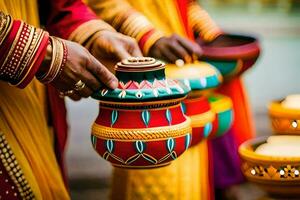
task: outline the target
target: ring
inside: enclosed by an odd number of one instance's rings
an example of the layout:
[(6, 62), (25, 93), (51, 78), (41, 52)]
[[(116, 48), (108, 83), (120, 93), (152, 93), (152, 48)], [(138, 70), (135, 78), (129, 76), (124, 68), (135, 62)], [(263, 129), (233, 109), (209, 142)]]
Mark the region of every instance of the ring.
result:
[(182, 59), (177, 59), (175, 62), (176, 66), (181, 67), (183, 67), (185, 63)]
[(82, 90), (85, 86), (85, 83), (80, 80), (75, 84), (75, 86), (74, 90), (78, 91)]
[(64, 92), (59, 91), (61, 92), (59, 92), (59, 97), (62, 98), (66, 96), (69, 96), (73, 94), (74, 92), (74, 90), (68, 90)]

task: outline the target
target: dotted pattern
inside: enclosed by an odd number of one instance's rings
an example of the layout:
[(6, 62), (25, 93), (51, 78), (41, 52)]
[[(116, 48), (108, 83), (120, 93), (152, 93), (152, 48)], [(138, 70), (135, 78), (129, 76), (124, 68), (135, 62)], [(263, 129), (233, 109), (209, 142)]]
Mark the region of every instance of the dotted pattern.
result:
[[(1, 185), (0, 190), (0, 195), (2, 199), (22, 199), (30, 200), (35, 199), (32, 191), (27, 180), (26, 179), (16, 159), (16, 158), (3, 133), (0, 133), (0, 157), (1, 161), (0, 166), (0, 181)], [(2, 188), (2, 182), (4, 181), (3, 186)], [(4, 195), (9, 195), (10, 198), (9, 197)], [(4, 188), (5, 190), (1, 189)]]

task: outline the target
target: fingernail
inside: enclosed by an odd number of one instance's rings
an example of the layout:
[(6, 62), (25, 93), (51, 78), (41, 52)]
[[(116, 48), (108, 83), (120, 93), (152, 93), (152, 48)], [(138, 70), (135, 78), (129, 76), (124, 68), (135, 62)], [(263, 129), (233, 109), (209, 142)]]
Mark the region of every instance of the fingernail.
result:
[(190, 56), (185, 56), (184, 59), (187, 63), (191, 63), (192, 59)]
[(198, 56), (195, 54), (192, 55), (193, 61), (197, 61), (198, 60)]
[(118, 81), (116, 80), (112, 80), (114, 81), (111, 81), (110, 87), (113, 89), (117, 88), (118, 86)]

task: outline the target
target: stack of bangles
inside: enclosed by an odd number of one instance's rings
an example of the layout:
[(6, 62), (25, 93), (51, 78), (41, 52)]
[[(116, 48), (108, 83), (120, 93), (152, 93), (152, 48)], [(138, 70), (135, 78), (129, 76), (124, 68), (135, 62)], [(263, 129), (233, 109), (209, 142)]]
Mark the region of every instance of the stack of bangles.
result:
[[(35, 75), (39, 81), (45, 84), (48, 84), (52, 82), (59, 76), (65, 65), (67, 60), (68, 52), (64, 41), (55, 37), (49, 36), (48, 32), (38, 29), (19, 20), (13, 20), (11, 16), (7, 15), (0, 11), (0, 79), (8, 82), (12, 85), (16, 86), (20, 88), (25, 88), (33, 79)], [(47, 50), (52, 49), (51, 63), (47, 70), (41, 74), (39, 70), (42, 63), (47, 57)], [(74, 93), (75, 90), (78, 91), (84, 88), (85, 84), (80, 80), (75, 84), (74, 90), (64, 92), (59, 93), (64, 96), (68, 96)]]
[(0, 11), (0, 56), (1, 54), (0, 63), (0, 79), (8, 82), (12, 85), (22, 88), (26, 87), (31, 81), (34, 77), (46, 55), (47, 47), (49, 39), (49, 35), (46, 31), (36, 28), (21, 21), (17, 20), (13, 20), (11, 16), (7, 15)]
[(47, 72), (41, 75), (37, 75), (38, 80), (41, 82), (45, 84), (48, 84), (52, 82), (61, 72), (66, 62), (67, 58), (67, 49), (64, 42), (63, 41), (58, 39), (55, 37), (50, 36), (49, 39), (50, 39), (49, 42), (51, 44), (52, 48), (52, 54), (51, 63), (49, 68)]

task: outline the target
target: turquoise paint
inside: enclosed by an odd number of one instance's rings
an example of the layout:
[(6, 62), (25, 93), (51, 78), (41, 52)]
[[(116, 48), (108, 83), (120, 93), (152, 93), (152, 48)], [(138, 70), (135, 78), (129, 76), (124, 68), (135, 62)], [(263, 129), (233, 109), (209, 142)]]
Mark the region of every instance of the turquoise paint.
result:
[(233, 112), (230, 108), (230, 110), (227, 110), (218, 114), (218, 129), (216, 135), (217, 137), (222, 135), (228, 131), (232, 124), (233, 120)]

